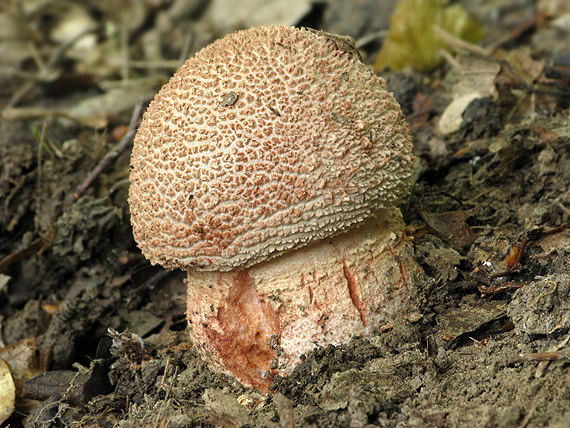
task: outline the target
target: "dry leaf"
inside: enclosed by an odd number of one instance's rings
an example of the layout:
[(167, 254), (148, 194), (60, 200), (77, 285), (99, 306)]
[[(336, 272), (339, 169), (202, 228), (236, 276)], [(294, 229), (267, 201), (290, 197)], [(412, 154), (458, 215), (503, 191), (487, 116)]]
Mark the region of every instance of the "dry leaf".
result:
[(532, 85), (539, 76), (543, 73), (544, 65), (531, 57), (530, 47), (507, 51), (501, 50), (497, 51), (495, 55), (497, 58), (506, 62), (511, 66), (513, 70), (517, 75), (513, 76), (511, 72), (507, 69), (503, 69), (503, 73), (515, 80), (522, 79), (523, 82), (528, 85)]
[(24, 339), (0, 349), (0, 359), (6, 363), (9, 367), (16, 390), (17, 396), (21, 396), (21, 392), (23, 384), (25, 381), (35, 376), (39, 373), (39, 370), (34, 369), (32, 361), (36, 348), (33, 339)]
[(66, 116), (71, 118), (82, 124), (96, 128), (107, 126), (107, 119), (110, 115), (119, 113), (133, 108), (133, 106), (142, 100), (147, 100), (152, 98), (156, 91), (157, 79), (141, 79), (135, 85), (130, 81), (128, 85), (110, 89), (106, 93), (88, 98), (65, 110)]
[[(69, 42), (76, 38), (90, 28), (96, 28), (97, 22), (93, 19), (85, 8), (79, 5), (70, 4), (69, 9), (59, 15), (57, 21), (51, 30), (50, 35), (51, 39), (61, 45)], [(89, 53), (95, 46), (97, 42), (97, 36), (94, 34), (86, 34), (74, 43), (67, 53), (70, 57), (80, 58)]]
[(468, 105), (475, 99), (490, 97), (496, 100), (497, 94), (495, 83), (496, 78), (501, 68), (498, 63), (479, 57), (466, 55), (464, 56), (458, 56), (454, 62), (455, 70), (453, 71), (460, 73), (460, 80), (453, 86), (453, 100), (446, 108), (439, 119), (438, 129), (442, 135), (447, 135), (459, 130), (463, 120), (463, 114)]
[(50, 117), (70, 119), (85, 126), (96, 128), (106, 127), (110, 115), (117, 114), (130, 109), (141, 100), (150, 100), (164, 82), (162, 78), (148, 78), (130, 82), (126, 85), (110, 88), (103, 94), (86, 98), (67, 108), (48, 108), (24, 107), (6, 108), (0, 112), (0, 117), (8, 121), (23, 120)]
[(438, 333), (436, 340), (441, 341), (442, 338), (449, 347), (458, 345), (463, 339), (467, 340), (478, 332), (492, 327), (492, 324), (505, 318), (506, 314), (507, 306), (504, 302), (500, 302), (486, 301), (475, 307), (469, 307), (453, 308), (445, 312), (437, 317)]
[(208, 18), (216, 28), (222, 28), (229, 32), (239, 28), (245, 28), (263, 25), (293, 25), (299, 22), (311, 9), (311, 2), (307, 0), (273, 1), (261, 0), (243, 0), (239, 1), (231, 0), (213, 0), (210, 5), (207, 14)]
[(9, 368), (4, 360), (0, 359), (0, 424), (10, 417), (15, 407), (15, 385)]
[(471, 102), (479, 97), (475, 91), (458, 96), (446, 107), (439, 120), (438, 127), (439, 132), (443, 135), (447, 135), (459, 130), (463, 120), (462, 114)]
[(475, 214), (477, 210), (471, 209), (472, 210), (454, 211), (434, 214), (422, 210), (421, 213), (423, 219), (437, 234), (442, 239), (448, 243), (454, 249), (459, 250), (472, 244), (476, 237), (471, 229), (464, 221)]

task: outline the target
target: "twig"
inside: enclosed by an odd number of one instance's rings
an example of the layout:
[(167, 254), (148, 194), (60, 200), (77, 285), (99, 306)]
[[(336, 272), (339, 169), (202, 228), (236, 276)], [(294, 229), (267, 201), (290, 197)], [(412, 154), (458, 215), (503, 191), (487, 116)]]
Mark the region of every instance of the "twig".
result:
[(498, 64), (507, 70), (520, 84), (525, 89), (529, 91), (535, 90), (530, 86), (529, 86), (507, 61), (501, 60), (494, 57), (491, 50), (483, 48), (465, 41), (447, 32), (438, 26), (434, 26), (433, 29), (436, 34), (444, 43), (457, 52), (466, 52), (484, 59)]
[(516, 245), (513, 249), (515, 250), (515, 255), (513, 260), (508, 263), (507, 268), (503, 271), (496, 272), (491, 274), (491, 278), (494, 278), (508, 275), (512, 273), (519, 264), (523, 253), (528, 243), (528, 238), (525, 234), (521, 240), (520, 244)]
[(560, 360), (570, 360), (570, 350), (564, 349), (570, 340), (570, 334), (566, 338), (549, 351), (537, 353), (525, 354), (522, 353), (518, 355), (510, 360), (510, 364), (525, 362), (540, 362), (535, 373), (535, 378), (541, 378), (549, 362)]
[(550, 352), (545, 352), (526, 354), (520, 354), (509, 361), (512, 363), (524, 362), (528, 362), (535, 361), (533, 362), (553, 361), (563, 359), (570, 359), (570, 354), (566, 351), (548, 351)]
[(483, 57), (492, 61), (497, 61), (496, 58), (492, 57), (492, 51), (476, 45), (465, 41), (449, 33), (438, 26), (432, 26), (435, 33), (444, 43), (457, 52), (467, 52), (478, 56)]
[[(67, 402), (77, 384), (76, 383), (77, 379), (81, 372), (76, 372), (67, 389), (59, 397), (55, 396), (52, 396), (52, 401), (46, 399), (46, 403), (37, 414), (33, 422), (35, 426), (51, 426), (55, 425), (56, 419), (60, 419), (63, 413), (69, 406)], [(57, 411), (52, 417), (48, 412), (54, 410), (57, 409)]]
[(489, 296), (493, 296), (504, 291), (511, 291), (516, 290), (527, 285), (523, 283), (508, 282), (503, 283), (493, 284), (488, 286), (482, 285), (478, 286), (478, 290), (481, 294), (481, 299)]
[(121, 39), (121, 56), (122, 62), (121, 73), (123, 82), (127, 82), (129, 79), (129, 63), (128, 40), (129, 35), (128, 32), (127, 20), (123, 19), (121, 23), (120, 33)]
[(525, 33), (535, 27), (543, 20), (545, 16), (545, 12), (540, 12), (535, 15), (517, 27), (505, 36), (496, 41), (491, 47), (491, 51), (494, 52), (498, 49), (503, 45), (509, 42), (517, 39)]
[[(164, 373), (161, 382), (159, 386), (159, 391), (157, 391), (157, 399), (160, 390), (166, 391), (166, 396), (160, 401), (162, 402), (156, 418), (155, 428), (159, 428), (163, 424), (168, 405), (170, 404), (170, 395), (172, 390), (173, 384), (169, 385), (168, 386), (166, 382), (167, 376), (171, 362), (171, 358), (169, 356), (164, 367)], [(178, 371), (178, 367), (176, 367), (173, 376), (174, 382), (176, 382)]]
[(516, 82), (516, 87), (524, 90), (529, 93), (535, 93), (547, 95), (567, 95), (567, 90), (563, 89), (545, 89), (533, 87), (524, 81), (524, 80), (508, 61), (497, 58), (493, 56), (493, 50), (484, 48), (467, 42), (456, 37), (448, 33), (444, 30), (437, 26), (433, 27), (435, 33), (444, 43), (457, 52), (466, 52), (480, 57), (488, 61), (496, 63), (502, 67), (513, 77)]
[(376, 40), (381, 40), (385, 38), (388, 33), (388, 30), (384, 29), (382, 30), (376, 31), (365, 35), (355, 41), (355, 44), (358, 49), (362, 48), (369, 43)]
[(523, 253), (529, 243), (536, 241), (546, 236), (557, 233), (570, 228), (570, 220), (568, 222), (557, 227), (546, 230), (542, 227), (537, 228), (525, 233), (521, 239), (521, 242), (514, 249), (516, 253), (514, 259), (508, 265), (504, 271), (496, 272), (490, 275), (493, 278), (509, 275), (513, 272), (520, 262)]
[(144, 298), (149, 291), (157, 287), (170, 276), (176, 273), (176, 271), (165, 269), (161, 269), (144, 282), (134, 289), (130, 291), (126, 301), (127, 308), (133, 308), (140, 304), (140, 300)]
[(38, 238), (30, 243), (27, 247), (12, 253), (6, 256), (0, 260), (0, 273), (8, 266), (17, 261), (22, 260), (42, 250), (45, 246), (45, 242), (43, 238)]
[(143, 103), (139, 102), (134, 109), (127, 133), (122, 138), (115, 148), (106, 154), (83, 182), (77, 189), (73, 196), (74, 201), (75, 200), (79, 199), (92, 184), (96, 180), (98, 176), (112, 166), (120, 155), (124, 152), (131, 142), (136, 132), (138, 123), (143, 107)]
[(194, 37), (194, 33), (190, 31), (188, 31), (187, 36), (185, 39), (184, 43), (179, 56), (177, 65), (174, 68), (176, 69), (183, 65), (183, 64), (186, 60), (188, 57), (190, 49), (191, 48)]
[(66, 51), (74, 45), (75, 43), (86, 35), (95, 31), (95, 28), (88, 28), (56, 48), (45, 65), (44, 66), (41, 62), (38, 64), (40, 68), (33, 80), (27, 82), (16, 91), (6, 105), (4, 108), (13, 107), (35, 86), (37, 82), (50, 82), (55, 80), (60, 74), (56, 69), (56, 67), (62, 60)]
[[(179, 68), (180, 66), (179, 62), (172, 60), (155, 60), (151, 61), (141, 60), (130, 60), (128, 65), (132, 68), (143, 69), (164, 69), (175, 70)], [(121, 61), (121, 65), (124, 63)]]
[(36, 207), (35, 226), (38, 231), (40, 229), (39, 220), (41, 216), (42, 190), (41, 192), (42, 184), (42, 163), (43, 145), (45, 141), (46, 125), (46, 121), (43, 121), (40, 137), (38, 143), (37, 165), (36, 184), (37, 188)]
[[(537, 368), (535, 372), (535, 378), (537, 379), (542, 377), (547, 367), (551, 360), (545, 360), (547, 361), (542, 361), (539, 363)], [(549, 351), (554, 352), (560, 351), (567, 346), (567, 345), (570, 340), (570, 335), (567, 335), (565, 339), (549, 350)], [(568, 357), (568, 352), (566, 349), (566, 351)]]

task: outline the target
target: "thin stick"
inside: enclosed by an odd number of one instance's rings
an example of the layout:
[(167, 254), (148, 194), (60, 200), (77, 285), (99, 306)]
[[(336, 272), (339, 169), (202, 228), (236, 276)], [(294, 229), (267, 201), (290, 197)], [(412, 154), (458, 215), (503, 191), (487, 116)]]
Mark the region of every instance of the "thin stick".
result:
[[(40, 68), (33, 79), (27, 82), (16, 91), (14, 93), (4, 108), (13, 107), (35, 86), (37, 82), (50, 82), (55, 80), (60, 74), (56, 69), (57, 65), (64, 59), (64, 55), (68, 49), (72, 47), (76, 42), (88, 34), (94, 32), (96, 28), (87, 28), (66, 42), (56, 48), (45, 65), (39, 56), (36, 61), (36, 62)], [(32, 55), (34, 51), (32, 50)]]
[(37, 191), (36, 204), (36, 209), (35, 224), (36, 230), (40, 230), (39, 220), (41, 213), (42, 193), (41, 189), (42, 185), (42, 161), (43, 145), (45, 140), (46, 126), (46, 121), (43, 121), (42, 128), (38, 145), (37, 163), (38, 165), (37, 169), (36, 184)]
[(515, 271), (519, 264), (523, 253), (529, 243), (536, 241), (546, 236), (558, 233), (566, 229), (570, 229), (570, 221), (566, 222), (566, 223), (554, 228), (546, 230), (542, 227), (529, 231), (523, 235), (514, 259), (507, 268), (506, 270), (491, 274), (490, 277), (493, 278), (509, 275)]
[[(498, 64), (512, 76), (515, 81), (509, 85), (517, 88), (521, 88), (528, 93), (533, 94), (533, 93), (545, 95), (568, 95), (567, 88), (557, 89), (538, 88), (532, 85), (527, 84), (521, 76), (508, 61), (497, 58), (493, 56), (493, 50), (474, 45), (448, 33), (438, 26), (434, 26), (433, 29), (436, 35), (448, 46), (456, 52), (466, 52), (484, 59)], [(446, 59), (450, 58), (449, 54)]]
[(10, 254), (1, 259), (0, 260), (0, 273), (8, 266), (13, 263), (17, 261), (22, 260), (40, 251), (45, 247), (45, 243), (43, 238), (38, 238), (30, 243), (27, 247)]
[(545, 361), (551, 361), (570, 358), (568, 352), (560, 351), (548, 351), (550, 352), (545, 352), (526, 354), (520, 354), (510, 360), (511, 363), (527, 362), (534, 361), (542, 362)]
[(123, 19), (121, 25), (121, 49), (122, 65), (121, 70), (122, 78), (123, 82), (127, 82), (129, 79), (129, 63), (128, 40), (128, 30), (127, 23), (126, 19)]
[(98, 177), (102, 173), (114, 164), (117, 159), (127, 148), (135, 135), (138, 123), (143, 107), (143, 102), (138, 102), (134, 109), (127, 133), (122, 138), (115, 148), (106, 154), (83, 182), (77, 189), (73, 196), (74, 201), (75, 200), (79, 199)]
[(540, 24), (541, 21), (545, 18), (546, 14), (544, 12), (540, 12), (523, 23), (508, 34), (491, 45), (491, 51), (494, 52), (499, 49), (502, 45), (515, 40), (522, 36), (522, 35)]

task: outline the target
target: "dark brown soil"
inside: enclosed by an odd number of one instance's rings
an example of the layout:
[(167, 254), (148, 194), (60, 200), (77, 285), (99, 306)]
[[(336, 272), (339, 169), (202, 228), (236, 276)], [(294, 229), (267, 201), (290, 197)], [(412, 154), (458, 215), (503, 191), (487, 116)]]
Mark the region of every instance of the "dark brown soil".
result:
[[(6, 360), (17, 383), (16, 411), (1, 426), (20, 427), (414, 427), (570, 427), (570, 145), (568, 44), (570, 35), (556, 19), (570, 20), (570, 8), (560, 2), (519, 1), (515, 8), (506, 2), (463, 2), (483, 26), (485, 54), (471, 52), (453, 57), (476, 76), (494, 69), (488, 95), (476, 97), (460, 115), (461, 126), (454, 132), (441, 133), (440, 124), (462, 78), (450, 61), (429, 72), (383, 72), (412, 125), (417, 159), (417, 181), (401, 208), (414, 240), (416, 257), (428, 276), (421, 285), (422, 311), (420, 319), (397, 321), (378, 336), (312, 352), (289, 378), (276, 377), (267, 397), (207, 368), (187, 339), (184, 274), (150, 266), (137, 249), (131, 235), (127, 200), (129, 147), (108, 160), (109, 168), (81, 187), (105, 155), (131, 139), (123, 139), (137, 103), (146, 104), (183, 58), (231, 29), (206, 16), (205, 2), (150, 1), (135, 7), (128, 1), (34, 2), (26, 9), (16, 0), (0, 5), (0, 173), (0, 358)], [(288, 10), (300, 15), (288, 22), (352, 34), (357, 40), (386, 28), (389, 15), (373, 1), (360, 0), (348, 11), (344, 1), (316, 4), (304, 11), (292, 2)], [(56, 30), (79, 19), (85, 28), (92, 27), (85, 50), (66, 47)], [(382, 40), (372, 38), (360, 47), (365, 60), (372, 64)]]

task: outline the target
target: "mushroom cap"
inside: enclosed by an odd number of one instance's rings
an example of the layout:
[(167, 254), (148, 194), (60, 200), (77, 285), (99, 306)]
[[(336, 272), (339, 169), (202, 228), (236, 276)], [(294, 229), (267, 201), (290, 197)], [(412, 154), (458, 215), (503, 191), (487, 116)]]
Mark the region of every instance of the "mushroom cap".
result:
[(356, 50), (343, 38), (315, 30), (282, 26), (263, 26), (233, 33), (208, 45), (185, 63), (155, 97), (145, 114), (134, 141), (131, 164), (129, 200), (134, 237), (146, 257), (153, 263), (190, 270), (227, 271), (250, 266), (285, 252), (340, 233), (361, 223), (380, 209), (394, 205), (408, 192), (414, 160), (409, 132), (398, 104), (387, 90), (383, 79), (376, 76), (361, 60)]

